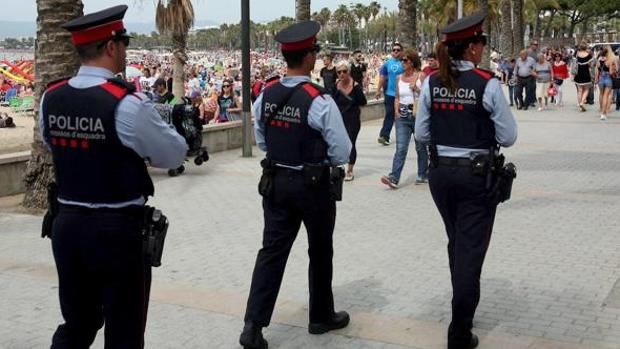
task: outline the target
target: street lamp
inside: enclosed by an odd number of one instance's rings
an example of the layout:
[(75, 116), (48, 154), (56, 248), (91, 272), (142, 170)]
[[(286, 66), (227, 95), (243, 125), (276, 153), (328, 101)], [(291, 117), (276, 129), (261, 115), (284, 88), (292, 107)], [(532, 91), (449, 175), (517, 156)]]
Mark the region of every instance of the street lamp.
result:
[(242, 114), (243, 118), (242, 135), (242, 157), (252, 157), (252, 131), (251, 114), (250, 109), (251, 107), (250, 86), (250, 13), (249, 0), (241, 0), (241, 31), (242, 69)]

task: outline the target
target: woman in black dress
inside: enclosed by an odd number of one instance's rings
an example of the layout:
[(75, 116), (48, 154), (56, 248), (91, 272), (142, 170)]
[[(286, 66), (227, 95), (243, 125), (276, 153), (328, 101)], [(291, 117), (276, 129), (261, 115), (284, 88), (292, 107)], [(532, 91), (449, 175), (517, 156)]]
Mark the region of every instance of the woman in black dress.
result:
[(590, 72), (593, 58), (592, 54), (588, 51), (588, 47), (586, 43), (582, 42), (576, 55), (576, 73), (573, 79), (577, 87), (578, 93), (578, 102), (580, 111), (585, 112), (586, 110), (584, 106), (589, 90), (592, 86), (592, 77)]
[(357, 155), (355, 143), (361, 127), (361, 123), (360, 116), (361, 112), (360, 107), (367, 104), (367, 100), (363, 91), (363, 87), (353, 80), (350, 74), (350, 68), (348, 63), (343, 62), (336, 65), (336, 70), (338, 78), (334, 95), (334, 99), (342, 115), (345, 127), (347, 131), (352, 144), (352, 148), (345, 178), (345, 181), (351, 181), (354, 179), (353, 168), (355, 164)]

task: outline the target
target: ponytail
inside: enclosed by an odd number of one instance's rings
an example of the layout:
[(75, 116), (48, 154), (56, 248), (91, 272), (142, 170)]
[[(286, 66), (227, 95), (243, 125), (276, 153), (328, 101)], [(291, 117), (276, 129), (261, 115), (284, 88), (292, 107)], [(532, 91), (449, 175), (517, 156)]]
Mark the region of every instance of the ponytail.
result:
[(443, 42), (439, 42), (436, 46), (436, 54), (439, 65), (439, 75), (441, 84), (447, 88), (452, 91), (457, 89), (458, 85), (456, 79), (458, 76), (458, 71), (453, 70), (452, 61), (448, 51), (448, 46)]

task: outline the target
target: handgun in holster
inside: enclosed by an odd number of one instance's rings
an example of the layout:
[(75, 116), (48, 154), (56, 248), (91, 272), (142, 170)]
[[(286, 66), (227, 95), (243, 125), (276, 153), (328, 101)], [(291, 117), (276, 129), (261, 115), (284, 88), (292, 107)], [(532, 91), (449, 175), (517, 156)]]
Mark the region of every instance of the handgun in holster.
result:
[(258, 186), (258, 193), (264, 197), (268, 197), (272, 194), (273, 190), (273, 184), (274, 180), (275, 170), (272, 163), (269, 159), (265, 158), (260, 163), (263, 169), (261, 177)]
[(429, 161), (431, 167), (436, 168), (437, 168), (438, 164), (438, 153), (436, 144), (432, 143), (428, 145)]
[(59, 207), (58, 198), (58, 185), (54, 182), (50, 182), (47, 187), (47, 202), (48, 208), (44, 216), (42, 226), (42, 230), (41, 237), (43, 238), (47, 237), (51, 239), (52, 233), (53, 223), (58, 214)]
[(492, 165), (487, 176), (487, 183), (488, 197), (492, 205), (498, 205), (498, 204), (509, 200), (511, 196), (512, 186), (513, 182), (517, 175), (516, 170), (516, 166), (512, 163), (505, 164), (505, 158), (503, 154), (496, 155), (494, 147), (490, 153), (490, 160)]
[(153, 207), (145, 206), (144, 209), (143, 236), (143, 251), (147, 262), (153, 267), (157, 267), (161, 266), (161, 262), (164, 246), (164, 244), (169, 224), (167, 217), (159, 210)]
[(341, 167), (333, 166), (330, 170), (330, 176), (329, 180), (330, 184), (330, 198), (335, 201), (341, 201), (343, 192), (343, 185), (345, 174), (345, 170)]
[(304, 163), (303, 167), (302, 172), (303, 179), (306, 186), (315, 187), (321, 183), (325, 183), (326, 178), (329, 173), (329, 167), (323, 164), (318, 164)]

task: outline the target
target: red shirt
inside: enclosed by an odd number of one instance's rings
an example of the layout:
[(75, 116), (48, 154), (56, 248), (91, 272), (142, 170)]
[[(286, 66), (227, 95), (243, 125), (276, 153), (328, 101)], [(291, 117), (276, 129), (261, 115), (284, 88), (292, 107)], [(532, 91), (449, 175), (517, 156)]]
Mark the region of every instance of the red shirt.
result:
[(559, 79), (566, 79), (570, 76), (569, 75), (567, 64), (566, 64), (562, 61), (561, 65), (556, 65), (554, 62), (552, 65), (552, 69), (554, 77), (554, 78)]
[(435, 68), (431, 68), (431, 67), (427, 65), (427, 66), (422, 69), (422, 72), (427, 76), (431, 74), (433, 72), (439, 69)]

